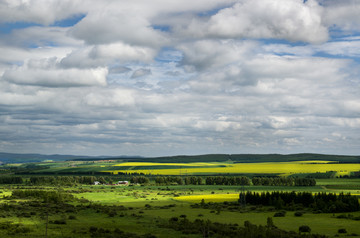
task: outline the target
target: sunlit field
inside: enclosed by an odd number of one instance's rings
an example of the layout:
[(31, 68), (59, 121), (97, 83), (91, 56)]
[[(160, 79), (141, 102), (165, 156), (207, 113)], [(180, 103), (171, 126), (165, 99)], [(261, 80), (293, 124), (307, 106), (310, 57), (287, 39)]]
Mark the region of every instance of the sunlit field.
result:
[[(324, 173), (330, 171), (335, 171), (342, 175), (347, 175), (352, 172), (360, 170), (360, 164), (346, 164), (328, 163), (328, 161), (298, 161), (296, 162), (280, 162), (258, 163), (238, 163), (234, 164), (230, 163), (188, 163), (184, 164), (182, 163), (143, 163), (139, 162), (135, 163), (127, 162), (129, 163), (116, 164), (113, 170), (104, 170), (104, 172), (110, 172), (114, 174), (120, 173), (139, 173), (157, 175), (190, 175), (213, 174), (247, 174), (245, 173), (254, 174), (258, 173), (267, 174), (277, 174), (287, 176), (292, 174), (311, 173)], [(121, 169), (116, 169), (115, 168), (121, 167)]]
[(223, 202), (227, 201), (230, 202), (238, 201), (239, 197), (239, 194), (205, 194), (201, 195), (183, 196), (181, 196), (173, 199), (180, 201), (187, 202), (193, 202), (198, 203), (202, 201), (203, 198), (204, 200), (204, 202)]

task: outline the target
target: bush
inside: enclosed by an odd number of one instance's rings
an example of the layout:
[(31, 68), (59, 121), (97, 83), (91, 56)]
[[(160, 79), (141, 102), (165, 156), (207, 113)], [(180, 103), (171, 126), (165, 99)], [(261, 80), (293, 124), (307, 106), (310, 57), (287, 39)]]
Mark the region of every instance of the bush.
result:
[(49, 223), (61, 225), (65, 225), (66, 224), (66, 220), (62, 219), (57, 220), (51, 221)]
[(306, 232), (310, 233), (311, 232), (311, 228), (310, 227), (306, 225), (303, 225), (299, 227), (299, 232), (301, 233), (302, 232)]
[(274, 217), (285, 217), (286, 213), (286, 211), (279, 211), (281, 212), (276, 212), (274, 215)]
[(346, 229), (342, 228), (338, 230), (338, 233), (347, 233)]
[(178, 221), (178, 217), (173, 217), (168, 220), (171, 222), (177, 222)]
[(89, 231), (91, 233), (95, 233), (96, 232), (98, 228), (93, 226), (90, 226)]
[(294, 214), (294, 216), (299, 217), (303, 215), (303, 212), (299, 211), (296, 211)]

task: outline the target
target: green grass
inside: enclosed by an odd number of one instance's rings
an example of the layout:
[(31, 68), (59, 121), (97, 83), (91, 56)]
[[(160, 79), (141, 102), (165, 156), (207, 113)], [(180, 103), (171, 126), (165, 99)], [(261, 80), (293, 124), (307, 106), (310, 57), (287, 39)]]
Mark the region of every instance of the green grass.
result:
[[(179, 196), (206, 195), (214, 194), (220, 196), (227, 194), (238, 194), (241, 190), (262, 192), (269, 191), (292, 191), (323, 192), (346, 192), (359, 193), (360, 179), (317, 179), (317, 186), (312, 187), (260, 186), (225, 186), (215, 185), (211, 186), (203, 185), (161, 186), (99, 186), (85, 185), (73, 187), (63, 187), (63, 191), (73, 192), (74, 197), (87, 199), (89, 202), (74, 201), (70, 204), (77, 205), (99, 204), (109, 207), (115, 205), (133, 209), (124, 211), (122, 218), (119, 213), (113, 217), (109, 217), (109, 215), (91, 208), (80, 210), (75, 213), (68, 213), (64, 214), (61, 212), (49, 214), (49, 221), (65, 218), (67, 225), (48, 224), (48, 237), (86, 237), (90, 237), (89, 230), (91, 226), (112, 230), (118, 228), (126, 232), (141, 234), (149, 233), (154, 234), (158, 237), (202, 237), (198, 235), (185, 235), (171, 229), (159, 228), (154, 221), (184, 215), (190, 220), (201, 219), (208, 219), (213, 222), (230, 223), (238, 223), (241, 227), (246, 220), (258, 225), (265, 225), (267, 217), (272, 217), (275, 225), (284, 230), (298, 231), (300, 225), (309, 225), (313, 232), (334, 237), (339, 229), (343, 228), (347, 230), (348, 234), (355, 233), (360, 235), (359, 221), (335, 218), (332, 214), (314, 214), (308, 211), (301, 217), (294, 217), (294, 211), (288, 211), (285, 217), (273, 217), (275, 212), (266, 207), (261, 209), (251, 210), (249, 204), (246, 212), (234, 212), (223, 210), (218, 214), (210, 209), (191, 208), (191, 202), (174, 200)], [(31, 228), (31, 232), (26, 234), (26, 237), (44, 237), (46, 218), (40, 216), (41, 210), (30, 218), (19, 217), (17, 213), (22, 211), (0, 211), (0, 224), (8, 221)], [(2, 198), (10, 195), (14, 189), (41, 189), (54, 190), (60, 187), (46, 186), (7, 185), (0, 187), (0, 203), (19, 204), (27, 200), (8, 200)], [(5, 229), (0, 229), (0, 237), (25, 237), (25, 234), (10, 235)], [(360, 217), (360, 211), (351, 213), (343, 213), (346, 215), (350, 214), (354, 217)], [(68, 219), (69, 215), (77, 216), (75, 220)], [(165, 209), (164, 207), (172, 204), (176, 206)]]
[[(232, 193), (239, 193), (241, 186), (208, 186), (204, 185), (198, 186), (184, 186), (147, 186), (143, 187), (85, 186), (63, 188), (67, 191), (76, 191), (73, 195), (78, 198), (88, 199), (92, 204), (97, 203), (105, 206), (120, 205), (133, 209), (123, 211), (123, 218), (119, 213), (113, 217), (90, 208), (73, 213), (53, 213), (49, 215), (49, 221), (65, 218), (67, 225), (48, 224), (48, 237), (90, 237), (89, 230), (91, 226), (112, 230), (118, 228), (124, 231), (142, 234), (149, 233), (154, 234), (158, 237), (185, 237), (181, 233), (173, 230), (157, 227), (155, 221), (159, 219), (167, 219), (184, 215), (190, 220), (201, 219), (208, 219), (213, 222), (230, 223), (238, 223), (241, 227), (246, 220), (258, 225), (265, 225), (267, 217), (272, 217), (275, 225), (282, 229), (297, 231), (300, 225), (309, 225), (314, 233), (324, 234), (334, 238), (339, 228), (344, 228), (350, 233), (360, 234), (359, 221), (333, 218), (333, 214), (315, 214), (307, 212), (301, 217), (295, 217), (293, 211), (288, 211), (285, 217), (273, 217), (275, 212), (265, 207), (261, 210), (251, 211), (250, 207), (248, 212), (234, 212), (222, 210), (218, 215), (210, 209), (190, 208), (191, 203), (174, 200), (177, 195), (225, 194)], [(11, 220), (14, 224), (20, 223), (32, 230), (26, 237), (40, 237), (45, 234), (45, 217), (41, 218), (38, 214), (29, 218), (17, 217), (15, 213), (1, 211), (3, 215), (8, 213), (7, 217), (0, 217), (0, 223)], [(322, 180), (319, 186), (311, 187), (289, 187), (247, 186), (243, 188), (255, 191), (314, 191), (326, 191), (325, 185), (336, 185), (336, 181), (341, 186), (344, 180)], [(4, 230), (0, 229), (0, 237), (23, 237), (20, 235), (11, 236)], [(9, 195), (14, 187), (1, 188), (3, 195)], [(164, 209), (163, 207), (175, 203), (174, 207)], [(355, 217), (360, 216), (360, 212), (350, 213)], [(75, 220), (68, 219), (69, 215), (77, 216)], [(186, 237), (202, 237), (198, 235), (187, 236)], [(1, 202), (12, 203), (8, 199)], [(81, 204), (77, 201), (72, 203), (76, 205)], [(46, 189), (54, 189), (54, 187), (46, 187)], [(85, 206), (90, 203), (84, 202)]]

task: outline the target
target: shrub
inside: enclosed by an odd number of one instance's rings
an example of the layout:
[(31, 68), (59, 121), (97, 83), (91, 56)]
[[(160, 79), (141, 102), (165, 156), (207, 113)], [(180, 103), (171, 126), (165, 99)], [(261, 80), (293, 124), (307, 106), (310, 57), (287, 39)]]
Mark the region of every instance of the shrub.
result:
[(279, 211), (281, 212), (276, 212), (274, 215), (274, 217), (285, 217), (286, 213), (286, 211)]
[(178, 220), (178, 218), (177, 217), (173, 217), (168, 220), (171, 222), (177, 222)]
[(61, 225), (65, 225), (66, 224), (66, 220), (62, 219), (57, 220), (51, 221), (49, 223)]
[(306, 232), (310, 233), (311, 232), (311, 228), (310, 227), (306, 225), (303, 225), (299, 227), (299, 232), (301, 233), (302, 232)]
[(342, 228), (338, 230), (338, 233), (347, 233), (346, 229)]
[(111, 210), (108, 214), (109, 217), (113, 217), (117, 215), (117, 212), (115, 210)]
[(303, 212), (299, 211), (296, 211), (294, 214), (294, 216), (299, 217), (303, 215)]
[(90, 226), (89, 231), (90, 233), (94, 233), (99, 229), (97, 227), (91, 226)]

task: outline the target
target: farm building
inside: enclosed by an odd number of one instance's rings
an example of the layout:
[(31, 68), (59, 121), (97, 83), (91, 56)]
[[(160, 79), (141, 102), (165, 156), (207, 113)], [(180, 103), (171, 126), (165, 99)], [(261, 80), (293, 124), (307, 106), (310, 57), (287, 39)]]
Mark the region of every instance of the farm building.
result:
[(129, 185), (129, 182), (127, 181), (119, 181), (115, 184), (118, 185)]

